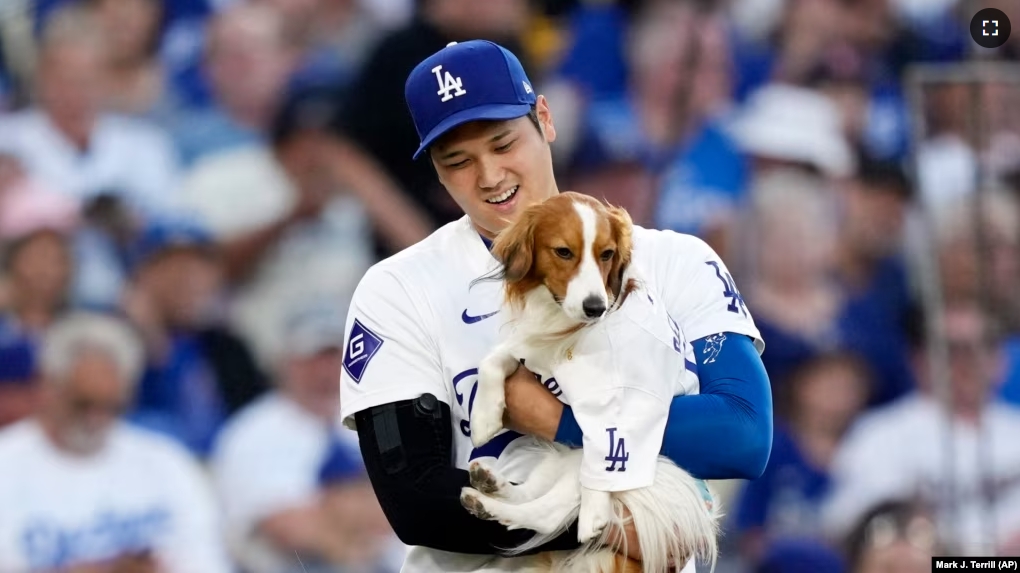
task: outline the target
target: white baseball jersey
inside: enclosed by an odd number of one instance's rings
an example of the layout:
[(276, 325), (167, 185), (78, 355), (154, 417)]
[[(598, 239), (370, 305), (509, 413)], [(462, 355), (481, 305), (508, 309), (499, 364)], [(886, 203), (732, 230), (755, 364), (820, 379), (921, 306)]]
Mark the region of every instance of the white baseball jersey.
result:
[[(344, 368), (341, 378), (341, 417), (345, 425), (354, 428), (353, 414), (376, 405), (412, 399), (429, 392), (450, 406), (453, 417), (455, 465), (466, 469), (472, 459), (487, 456), (512, 456), (514, 448), (506, 449), (519, 435), (506, 431), (476, 450), (470, 441), (470, 416), (477, 387), (477, 365), (497, 344), (500, 319), (493, 319), (501, 307), (502, 285), (497, 281), (472, 282), (495, 269), (496, 262), (466, 216), (439, 229), (425, 240), (373, 266), (360, 282), (347, 317)], [(649, 293), (675, 321), (690, 368), (696, 369), (689, 341), (721, 332), (735, 332), (753, 337), (760, 352), (764, 348), (759, 334), (724, 264), (707, 244), (696, 237), (635, 227), (633, 260), (658, 292)], [(488, 556), (453, 554), (422, 547), (412, 547), (403, 570), (410, 572), (511, 571), (515, 560)], [(542, 378), (546, 386), (562, 399), (562, 391), (554, 378)], [(675, 388), (676, 393), (696, 392), (693, 380), (688, 388)], [(632, 455), (629, 464), (640, 464)], [(672, 380), (673, 373), (661, 373)], [(526, 476), (527, 468), (518, 468)]]
[(26, 420), (0, 431), (0, 531), (0, 572), (11, 573), (60, 570), (72, 565), (102, 561), (129, 552), (150, 550), (170, 573), (227, 573), (232, 570), (222, 543), (216, 503), (196, 461), (169, 439), (124, 425), (114, 427), (105, 450), (88, 458), (72, 457), (56, 449), (35, 420)]

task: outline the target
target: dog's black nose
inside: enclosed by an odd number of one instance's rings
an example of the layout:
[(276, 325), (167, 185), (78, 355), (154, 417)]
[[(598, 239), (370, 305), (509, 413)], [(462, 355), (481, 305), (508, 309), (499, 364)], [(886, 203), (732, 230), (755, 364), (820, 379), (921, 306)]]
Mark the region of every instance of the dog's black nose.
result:
[(582, 301), (582, 308), (586, 316), (590, 318), (596, 318), (602, 316), (606, 310), (606, 306), (602, 299), (594, 295), (591, 295)]

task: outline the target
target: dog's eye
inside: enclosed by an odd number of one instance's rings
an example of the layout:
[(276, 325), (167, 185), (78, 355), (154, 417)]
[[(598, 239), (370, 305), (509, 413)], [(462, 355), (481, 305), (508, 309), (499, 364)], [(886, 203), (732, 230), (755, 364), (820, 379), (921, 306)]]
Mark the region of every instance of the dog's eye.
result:
[(607, 249), (601, 253), (601, 260), (603, 261), (607, 261), (611, 260), (615, 253), (615, 251), (611, 249)]
[(555, 251), (556, 255), (563, 259), (569, 260), (572, 256), (572, 253), (570, 249), (565, 247), (560, 247), (553, 250)]

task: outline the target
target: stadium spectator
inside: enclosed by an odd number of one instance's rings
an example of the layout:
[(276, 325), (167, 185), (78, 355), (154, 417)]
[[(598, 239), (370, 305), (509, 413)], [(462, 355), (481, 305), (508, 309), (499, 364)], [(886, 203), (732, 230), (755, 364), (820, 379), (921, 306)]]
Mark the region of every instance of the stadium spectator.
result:
[(838, 244), (834, 277), (843, 292), (845, 300), (840, 320), (843, 347), (858, 353), (866, 360), (875, 377), (876, 383), (871, 395), (871, 405), (887, 403), (911, 390), (914, 386), (913, 375), (909, 362), (909, 347), (906, 322), (914, 297), (908, 284), (908, 271), (903, 249), (905, 218), (912, 201), (912, 188), (899, 166), (866, 159), (860, 160), (858, 173), (838, 189), (840, 215)]
[(786, 383), (776, 398), (776, 423), (772, 453), (762, 477), (746, 483), (731, 512), (736, 531), (741, 537), (741, 550), (748, 562), (757, 564), (776, 542), (787, 540), (814, 540), (822, 544), (820, 509), (829, 488), (829, 467), (846, 430), (865, 405), (872, 383), (868, 370), (856, 356), (842, 353), (820, 355), (801, 366)]
[(98, 195), (109, 194), (119, 197), (141, 216), (152, 216), (172, 210), (177, 176), (177, 163), (172, 144), (159, 129), (146, 123), (106, 113), (103, 109), (108, 84), (103, 63), (102, 30), (92, 14), (81, 6), (73, 5), (61, 9), (51, 17), (42, 35), (35, 88), (38, 96), (37, 105), (0, 118), (0, 148), (20, 159), (29, 175), (40, 183), (83, 204)]
[[(1016, 197), (1008, 191), (998, 190), (983, 195), (978, 198), (972, 196), (960, 198), (936, 209), (935, 229), (940, 279), (944, 298), (950, 302), (979, 300), (988, 309), (993, 309), (1004, 330), (1003, 349), (1005, 363), (1000, 395), (1012, 404), (1020, 405), (1020, 304), (1012, 294), (1020, 276), (1020, 214)], [(979, 211), (975, 199), (980, 199), (982, 206)]]
[(103, 315), (73, 314), (53, 326), (47, 333), (39, 359), (43, 380), (38, 415), (0, 430), (0, 511), (0, 571), (128, 571), (182, 573), (227, 573), (231, 571), (221, 540), (215, 502), (197, 464), (181, 449), (167, 439), (127, 426), (120, 420), (142, 366), (143, 356), (139, 341), (125, 324)]
[(306, 89), (290, 95), (271, 125), (271, 148), (251, 147), (218, 154), (197, 167), (188, 177), (181, 192), (185, 206), (209, 227), (222, 250), (227, 272), (234, 291), (231, 318), (251, 343), (261, 360), (270, 360), (282, 339), (279, 327), (285, 309), (306, 298), (329, 297), (340, 309), (346, 309), (359, 279), (373, 261), (373, 229), (380, 229), (389, 249), (398, 250), (424, 237), (431, 229), (402, 193), (356, 149), (329, 132), (339, 103), (333, 89)]
[(365, 6), (366, 2), (347, 0), (256, 0), (276, 8), (283, 18), (287, 35), (292, 40), (300, 54), (299, 61), (292, 82), (301, 85), (346, 85), (356, 74), (379, 34), (383, 31), (382, 24)]
[(225, 511), (231, 544), (239, 562), (251, 573), (271, 573), (309, 571), (350, 571), (379, 560), (394, 545), (394, 536), (375, 498), (361, 463), (356, 437), (338, 425), (339, 389), (337, 382), (342, 367), (343, 327), (342, 316), (331, 302), (318, 301), (294, 307), (282, 328), (287, 346), (280, 355), (276, 388), (239, 413), (228, 423), (219, 439), (212, 463), (213, 476)]
[(834, 195), (822, 179), (799, 170), (786, 167), (772, 170), (758, 177), (750, 191), (746, 224), (742, 226), (741, 240), (747, 251), (746, 261), (738, 272), (747, 304), (755, 309), (755, 322), (764, 337), (769, 339), (769, 350), (761, 356), (777, 393), (795, 369), (815, 355), (840, 348), (838, 320), (843, 304), (843, 295), (831, 278), (838, 239)]
[(893, 499), (879, 504), (865, 514), (847, 537), (845, 544), (850, 573), (922, 573), (931, 571), (931, 556), (946, 554), (946, 546), (942, 543), (933, 512), (924, 504), (908, 499), (904, 500)]
[(203, 158), (217, 153), (264, 142), (276, 113), (283, 99), (288, 80), (295, 68), (299, 53), (286, 35), (283, 20), (272, 7), (244, 2), (240, 2), (228, 6), (212, 17), (208, 24), (203, 68), (212, 96), (211, 105), (167, 115), (160, 120), (172, 136), (183, 164), (190, 168)]
[(75, 205), (64, 197), (31, 192), (37, 189), (23, 189), (4, 194), (0, 203), (0, 222), (11, 223), (0, 227), (3, 265), (0, 277), (0, 329), (18, 333), (30, 340), (36, 340), (44, 331), (68, 306), (70, 286), (74, 269), (71, 239), (77, 217)]
[[(940, 398), (927, 359), (922, 333), (918, 333), (914, 359), (919, 389), (893, 403), (863, 415), (853, 426), (836, 456), (832, 469), (833, 489), (823, 512), (827, 530), (835, 537), (846, 535), (853, 523), (874, 505), (891, 499), (919, 497), (947, 517), (954, 545), (950, 550), (975, 555), (996, 549), (1020, 532), (1020, 443), (1014, 438), (1020, 434), (1020, 411), (993, 399), (1000, 366), (999, 337), (995, 323), (973, 303), (957, 302), (945, 308), (941, 333), (948, 346), (949, 397)], [(952, 458), (947, 460), (946, 439), (953, 439)], [(945, 406), (939, 400), (950, 400)]]
[(132, 421), (173, 436), (200, 458), (207, 455), (222, 422), (265, 390), (266, 382), (246, 344), (222, 323), (218, 308), (222, 294), (222, 267), (217, 251), (204, 230), (187, 221), (167, 220), (153, 223), (143, 233), (136, 248), (132, 281), (125, 293), (123, 310), (141, 333), (146, 349), (145, 367), (131, 415)]
[(742, 151), (751, 159), (752, 179), (776, 168), (797, 168), (818, 173), (831, 180), (840, 180), (853, 174), (855, 167), (854, 157), (843, 127), (843, 121), (835, 104), (827, 97), (813, 90), (786, 84), (768, 84), (750, 95), (744, 107), (733, 120), (730, 129)]
[(155, 119), (159, 108), (174, 106), (166, 99), (173, 96), (173, 87), (159, 58), (159, 52), (164, 15), (163, 1), (159, 0), (85, 0), (102, 28), (106, 73), (108, 83), (106, 105), (109, 110), (128, 115), (148, 117)]
[[(555, 93), (563, 101), (552, 100), (555, 112), (569, 124), (580, 121), (580, 133), (561, 142), (559, 126), (556, 153), (570, 157), (565, 161), (572, 180), (570, 187), (606, 199), (629, 210), (636, 223), (706, 236), (729, 215), (746, 186), (744, 162), (731, 139), (716, 124), (716, 117), (729, 106), (731, 88), (727, 71), (728, 55), (722, 18), (716, 11), (704, 15), (690, 3), (653, 3), (638, 11), (627, 32), (632, 41), (625, 49), (629, 79), (624, 90), (600, 94), (585, 93), (584, 80), (567, 79), (568, 93)], [(711, 236), (713, 247), (721, 243)]]

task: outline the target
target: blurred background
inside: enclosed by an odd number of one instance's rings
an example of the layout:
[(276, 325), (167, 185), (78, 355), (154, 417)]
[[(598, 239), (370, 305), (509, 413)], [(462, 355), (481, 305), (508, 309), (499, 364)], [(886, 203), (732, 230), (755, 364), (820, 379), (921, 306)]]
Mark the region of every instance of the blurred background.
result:
[(765, 361), (775, 396), (776, 435), (769, 467), (757, 481), (716, 482), (726, 514), (720, 572), (928, 572), (930, 554), (1020, 555), (1020, 68), (1020, 33), (996, 50), (978, 47), (967, 30), (976, 11), (995, 6), (1020, 25), (1020, 3), (937, 0), (0, 0), (0, 572), (397, 572), (405, 549), (388, 529), (360, 464), (355, 437), (335, 425), (344, 319), (351, 294), (366, 268), (459, 216), (426, 162), (410, 161), (417, 139), (403, 100), (403, 83), (412, 66), (450, 41), (484, 37), (516, 52), (553, 110), (558, 136), (553, 149), (561, 189), (579, 190), (627, 207), (640, 225), (699, 235), (723, 255), (766, 341)]

